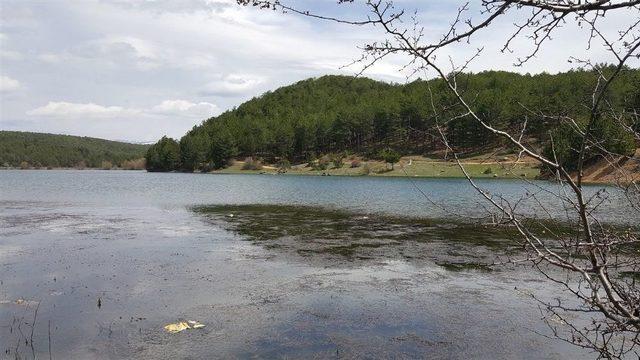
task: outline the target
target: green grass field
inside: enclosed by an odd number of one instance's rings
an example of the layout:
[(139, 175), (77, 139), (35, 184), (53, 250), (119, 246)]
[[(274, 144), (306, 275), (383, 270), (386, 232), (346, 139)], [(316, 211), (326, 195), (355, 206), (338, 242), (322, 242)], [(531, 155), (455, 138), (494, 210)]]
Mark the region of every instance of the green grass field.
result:
[[(352, 168), (347, 161), (341, 168), (330, 167), (326, 170), (313, 170), (303, 165), (296, 165), (286, 171), (287, 175), (311, 175), (352, 176), (393, 176), (458, 178), (465, 176), (455, 161), (417, 160), (412, 161), (410, 165), (408, 160), (404, 159), (390, 171), (384, 163), (377, 161), (361, 162), (360, 166)], [(515, 164), (511, 162), (499, 162), (483, 163), (476, 161), (469, 161), (463, 165), (470, 176), (480, 178), (535, 178), (541, 173), (537, 165), (529, 162)], [(235, 162), (234, 164), (224, 169), (214, 171), (214, 173), (241, 174), (276, 174), (277, 170), (271, 167), (265, 167), (261, 170), (242, 170), (243, 162)]]

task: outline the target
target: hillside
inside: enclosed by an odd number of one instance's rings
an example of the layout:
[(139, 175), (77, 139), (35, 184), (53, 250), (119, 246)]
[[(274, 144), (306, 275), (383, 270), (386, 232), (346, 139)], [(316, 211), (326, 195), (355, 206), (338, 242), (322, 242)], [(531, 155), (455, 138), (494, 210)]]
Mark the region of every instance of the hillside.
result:
[[(325, 154), (347, 152), (374, 158), (384, 149), (392, 149), (403, 155), (420, 155), (443, 149), (435, 124), (440, 124), (447, 135), (449, 141), (458, 151), (471, 154), (504, 147), (500, 140), (485, 131), (469, 117), (455, 117), (462, 112), (440, 80), (419, 80), (406, 84), (390, 84), (369, 79), (344, 76), (325, 76), (306, 80), (268, 92), (195, 127), (178, 142), (165, 138), (150, 150), (147, 159), (151, 170), (202, 170), (225, 167), (231, 157), (256, 157), (271, 163), (284, 159), (294, 162), (314, 160)], [(567, 126), (540, 114), (568, 115), (583, 123), (589, 116), (587, 107), (596, 78), (594, 72), (574, 71), (553, 75), (548, 74), (526, 75), (496, 71), (474, 74), (460, 74), (457, 79), (459, 89), (478, 114), (492, 125), (518, 133), (525, 117), (528, 121), (525, 138), (540, 149), (548, 144), (549, 134), (553, 133), (555, 142), (564, 146), (557, 154), (561, 161), (572, 162), (575, 137)], [(627, 69), (609, 89), (607, 101), (614, 109), (624, 114), (640, 108), (640, 69)], [(602, 116), (597, 125), (597, 137), (605, 140), (608, 150), (629, 155), (635, 148), (634, 140), (607, 116)]]
[(594, 183), (612, 183), (629, 184), (633, 182), (637, 183), (640, 182), (640, 149), (637, 149), (633, 157), (620, 157), (613, 159), (607, 159), (601, 158), (586, 167), (584, 171), (584, 181)]
[(141, 160), (149, 147), (148, 145), (140, 145), (87, 137), (26, 132), (0, 131), (0, 166), (7, 167), (101, 167), (114, 166), (131, 168), (138, 167), (142, 164)]

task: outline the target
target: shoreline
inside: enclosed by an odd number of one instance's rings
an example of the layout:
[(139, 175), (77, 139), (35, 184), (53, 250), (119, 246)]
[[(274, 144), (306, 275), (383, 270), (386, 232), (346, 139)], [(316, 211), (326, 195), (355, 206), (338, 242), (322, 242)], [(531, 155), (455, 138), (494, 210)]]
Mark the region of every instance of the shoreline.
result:
[[(359, 177), (380, 178), (395, 178), (418, 179), (459, 179), (466, 180), (466, 177), (462, 176), (446, 176), (410, 175), (397, 175), (363, 174), (359, 175), (339, 174), (330, 174), (326, 175), (310, 173), (276, 173), (268, 172), (270, 173), (248, 172), (250, 171), (238, 172), (213, 171), (209, 172), (193, 172), (193, 174), (216, 175), (261, 175), (294, 176), (321, 177), (338, 177), (355, 178)], [(500, 176), (496, 177), (490, 176), (472, 176), (471, 179), (494, 180), (518, 180), (541, 181), (550, 183), (554, 181), (544, 177), (526, 178), (515, 176)], [(582, 183), (586, 185), (607, 185), (612, 186), (617, 184), (614, 182), (603, 182), (587, 180), (583, 180)], [(170, 173), (179, 173), (192, 174), (187, 172), (174, 171)]]
[[(360, 177), (377, 178), (395, 178), (418, 179), (466, 179), (466, 176), (458, 176), (450, 175), (444, 176), (422, 175), (392, 174), (385, 173), (381, 174), (372, 173), (368, 174), (317, 173), (312, 171), (300, 172), (293, 171), (291, 172), (279, 173), (275, 171), (253, 170), (229, 170), (225, 169), (206, 172), (170, 171), (165, 172), (155, 171), (150, 171), (143, 169), (128, 169), (116, 168), (112, 169), (92, 168), (86, 168), (82, 169), (74, 168), (32, 168), (28, 169), (14, 168), (0, 168), (0, 171), (128, 171), (134, 171), (150, 173), (165, 173), (184, 174), (207, 175), (256, 175), (275, 176), (330, 177), (337, 177), (356, 178)], [(474, 175), (472, 179), (493, 180), (522, 180), (552, 182), (552, 180), (543, 177), (537, 176), (533, 178), (517, 176), (518, 175), (504, 176)], [(592, 186), (601, 185), (616, 186), (617, 182), (583, 180), (583, 184)]]
[(114, 168), (110, 169), (98, 168), (88, 167), (84, 168), (64, 167), (51, 167), (29, 168), (24, 169), (17, 167), (0, 167), (0, 171), (14, 170), (27, 171), (34, 171), (38, 170), (40, 171), (63, 170), (76, 170), (80, 171), (89, 170), (114, 171), (112, 170), (133, 171), (146, 171), (146, 169), (136, 169)]

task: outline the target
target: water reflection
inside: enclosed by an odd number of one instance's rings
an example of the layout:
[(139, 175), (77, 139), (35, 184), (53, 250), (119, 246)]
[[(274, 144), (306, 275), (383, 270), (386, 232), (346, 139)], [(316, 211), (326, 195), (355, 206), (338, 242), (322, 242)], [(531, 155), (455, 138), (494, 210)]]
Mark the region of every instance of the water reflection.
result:
[[(310, 178), (209, 176), (123, 172), (0, 172), (0, 352), (6, 358), (32, 358), (30, 343), (25, 344), (33, 326), (33, 351), (38, 358), (47, 358), (49, 323), (53, 358), (236, 358), (240, 357), (455, 358), (578, 358), (585, 354), (565, 344), (539, 335), (549, 333), (540, 321), (538, 309), (526, 294), (530, 291), (546, 297), (563, 296), (551, 284), (525, 268), (506, 268), (488, 272), (480, 266), (511, 250), (504, 241), (510, 234), (449, 222), (408, 219), (398, 215), (423, 213), (409, 182), (399, 179), (319, 179)], [(163, 325), (182, 319), (195, 319), (207, 325), (204, 329), (176, 334), (165, 333)], [(440, 182), (422, 184), (443, 190), (451, 197), (459, 188)], [(261, 206), (210, 206), (191, 211), (196, 204), (257, 203)], [(323, 208), (296, 206), (315, 203)], [(40, 304), (34, 325), (35, 302)]]

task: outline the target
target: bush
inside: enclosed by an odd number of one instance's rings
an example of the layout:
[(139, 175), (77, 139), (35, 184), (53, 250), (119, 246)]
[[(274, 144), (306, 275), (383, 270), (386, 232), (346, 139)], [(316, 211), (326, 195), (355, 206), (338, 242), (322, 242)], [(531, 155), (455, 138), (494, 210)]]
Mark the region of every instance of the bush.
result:
[(123, 161), (120, 166), (122, 169), (129, 170), (144, 170), (146, 165), (145, 160), (144, 158), (139, 158), (141, 159), (127, 160)]
[(101, 169), (106, 170), (111, 170), (113, 168), (113, 164), (109, 161), (105, 160), (101, 162)]
[(262, 163), (258, 160), (254, 159), (251, 157), (247, 157), (241, 169), (244, 170), (260, 170), (264, 169)]
[(400, 160), (401, 156), (399, 153), (391, 149), (387, 148), (387, 149), (381, 151), (379, 155), (386, 163), (391, 164), (391, 168), (393, 171), (394, 165), (394, 164), (398, 162)]
[(326, 170), (328, 167), (329, 163), (328, 159), (325, 158), (327, 157), (323, 157), (319, 159), (310, 163), (310, 165), (313, 170), (320, 171)]
[(22, 161), (20, 164), (20, 169), (29, 169), (30, 167), (29, 163), (25, 161)]
[(381, 174), (392, 171), (392, 168), (386, 167), (388, 166), (384, 166), (382, 167), (374, 167), (372, 171), (377, 174)]
[(329, 156), (330, 160), (334, 167), (338, 169), (343, 167), (343, 161), (344, 157), (343, 154), (337, 153), (336, 154), (332, 154)]
[(360, 167), (361, 163), (359, 160), (352, 160), (350, 166), (352, 168), (356, 168)]
[(202, 163), (201, 172), (205, 173), (210, 172), (216, 169), (214, 167), (212, 163), (213, 162), (205, 162), (203, 165)]
[(290, 163), (287, 159), (283, 158), (278, 161), (276, 165), (277, 165), (278, 171), (280, 173), (284, 173), (289, 169), (291, 168), (291, 164)]
[(491, 168), (489, 167), (490, 168), (486, 168), (483, 172), (483, 174), (492, 174), (493, 172)]

